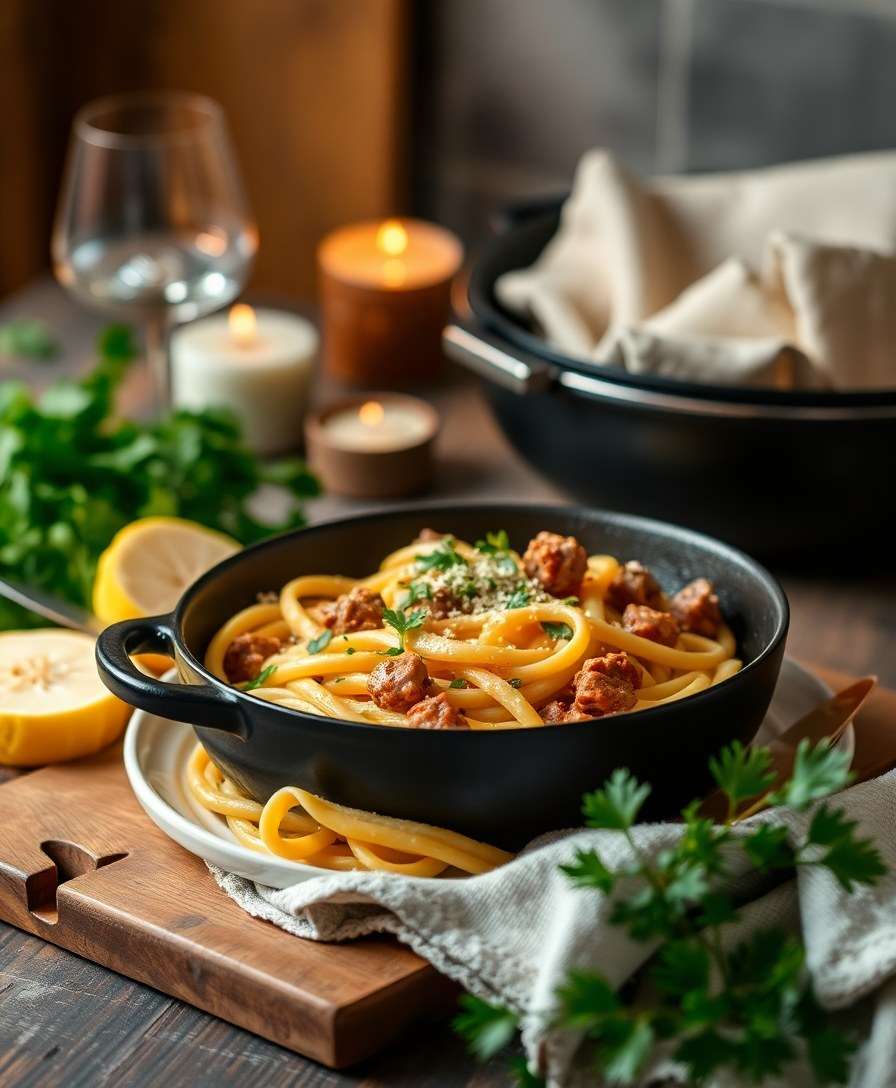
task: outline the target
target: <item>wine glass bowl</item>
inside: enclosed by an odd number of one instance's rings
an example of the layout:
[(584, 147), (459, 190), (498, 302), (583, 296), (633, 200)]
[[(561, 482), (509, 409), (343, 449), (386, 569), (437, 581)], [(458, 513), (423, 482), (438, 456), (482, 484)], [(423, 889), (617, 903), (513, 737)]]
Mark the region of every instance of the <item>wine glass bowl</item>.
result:
[(75, 119), (52, 240), (54, 270), (58, 281), (82, 301), (120, 319), (142, 321), (147, 329), (147, 354), (154, 354), (160, 397), (167, 398), (167, 361), (163, 347), (170, 324), (192, 320), (229, 303), (242, 290), (258, 245), (257, 231), (245, 198), (222, 109), (208, 97), (179, 92), (149, 92), (102, 98), (83, 107)]

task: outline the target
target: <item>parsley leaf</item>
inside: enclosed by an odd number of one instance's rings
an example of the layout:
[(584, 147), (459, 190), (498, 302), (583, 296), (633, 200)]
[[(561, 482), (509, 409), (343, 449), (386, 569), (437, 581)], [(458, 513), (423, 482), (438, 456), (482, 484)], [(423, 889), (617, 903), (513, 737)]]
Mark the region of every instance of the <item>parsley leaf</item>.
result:
[(758, 827), (744, 842), (744, 848), (749, 858), (757, 868), (776, 869), (784, 869), (792, 867), (795, 863), (794, 851), (789, 844), (786, 827), (766, 825)]
[(253, 690), (264, 685), (275, 672), (278, 666), (274, 665), (270, 665), (260, 671), (257, 676), (241, 685), (242, 690), (247, 691)]
[(739, 741), (735, 741), (709, 762), (710, 771), (720, 789), (727, 795), (729, 807), (729, 818), (733, 815), (742, 802), (765, 792), (775, 782), (775, 774), (771, 767), (771, 754), (766, 748), (745, 748)]
[(509, 554), (510, 548), (509, 538), (506, 530), (488, 531), (484, 539), (476, 540), (475, 547), (481, 554), (493, 557), (499, 570), (506, 574), (513, 574), (517, 569), (517, 565), (512, 555)]
[(612, 775), (602, 790), (595, 791), (584, 796), (582, 810), (588, 827), (617, 830), (627, 830), (633, 825), (640, 809), (651, 791), (648, 784), (639, 784), (627, 769), (619, 768)]
[(557, 623), (553, 622), (543, 622), (541, 625), (546, 634), (554, 640), (565, 639), (570, 640), (573, 636), (573, 630), (568, 624), (561, 622)]
[(826, 796), (846, 786), (852, 778), (849, 769), (851, 754), (829, 746), (823, 741), (813, 747), (805, 737), (798, 746), (791, 777), (787, 784), (769, 799), (774, 803), (778, 803), (802, 810), (813, 801)]
[(424, 623), (429, 613), (426, 609), (418, 609), (408, 613), (401, 609), (385, 609), (383, 613), (384, 623), (392, 627), (399, 636), (399, 642), (398, 653), (403, 652), (405, 648), (405, 637), (408, 631), (418, 628)]
[(437, 544), (430, 552), (416, 556), (415, 561), (420, 571), (436, 570), (445, 571), (457, 566), (468, 566), (467, 561), (457, 553), (454, 538), (446, 537)]
[(633, 1019), (617, 1017), (609, 1021), (597, 1037), (599, 1063), (608, 1084), (628, 1084), (633, 1082), (647, 1059), (654, 1041), (654, 1031), (647, 1019), (640, 1017)]
[(653, 980), (660, 989), (670, 994), (683, 996), (694, 990), (704, 990), (708, 987), (710, 971), (710, 956), (705, 946), (695, 940), (679, 940), (668, 943), (661, 951), (652, 973)]
[(428, 583), (421, 581), (414, 581), (407, 586), (405, 595), (401, 603), (401, 608), (406, 609), (421, 600), (432, 598), (432, 588)]
[(333, 637), (333, 633), (331, 629), (325, 629), (320, 635), (310, 640), (307, 644), (307, 649), (310, 654), (317, 654), (326, 648), (330, 643)]
[(399, 656), (404, 652), (403, 648), (399, 646), (391, 647), (383, 651), (376, 651), (379, 656), (395, 657)]
[(842, 811), (831, 809), (823, 803), (813, 814), (807, 837), (807, 845), (826, 849), (813, 863), (828, 868), (844, 889), (849, 893), (855, 884), (871, 884), (887, 871), (879, 852), (872, 843), (857, 836), (858, 823), (846, 817)]
[(599, 975), (589, 972), (574, 970), (569, 973), (566, 983), (558, 989), (557, 996), (561, 1004), (563, 1021), (567, 1026), (578, 1029), (587, 1029), (593, 1027), (603, 1015), (616, 1011), (620, 1005), (620, 1000), (608, 982)]
[(349, 646), (345, 649), (345, 653), (350, 656), (358, 652), (354, 646)]
[(562, 599), (560, 603), (565, 605), (572, 606), (578, 606), (580, 602), (579, 597), (575, 596), (569, 596)]
[(461, 678), (456, 678), (451, 680), (450, 684), (448, 685), (450, 689), (466, 689), (468, 685), (467, 681)]
[(466, 994), (459, 999), (462, 1011), (453, 1021), (453, 1027), (465, 1040), (470, 1051), (481, 1060), (485, 1061), (493, 1056), (511, 1041), (518, 1024), (517, 1017), (507, 1010), (490, 1004), (472, 995)]
[(505, 607), (509, 610), (524, 607), (529, 604), (530, 597), (530, 593), (527, 586), (520, 584), (514, 591), (508, 600)]
[(614, 873), (608, 869), (595, 850), (578, 850), (573, 862), (559, 867), (567, 875), (575, 886), (582, 888), (590, 887), (596, 888), (608, 894), (612, 891), (616, 878)]
[(501, 529), (496, 531), (488, 531), (485, 535), (485, 539), (480, 539), (475, 542), (476, 549), (483, 554), (490, 555), (494, 555), (507, 552), (510, 547), (509, 538), (506, 530)]

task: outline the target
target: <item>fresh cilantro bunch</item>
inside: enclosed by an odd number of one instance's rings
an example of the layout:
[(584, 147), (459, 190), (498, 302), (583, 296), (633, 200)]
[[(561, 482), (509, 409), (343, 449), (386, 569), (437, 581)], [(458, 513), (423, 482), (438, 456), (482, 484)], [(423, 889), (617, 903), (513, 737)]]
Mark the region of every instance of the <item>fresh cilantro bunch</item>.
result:
[[(710, 763), (711, 772), (727, 803), (727, 819), (719, 825), (701, 814), (701, 802), (694, 802), (682, 811), (683, 831), (676, 845), (652, 857), (639, 848), (631, 830), (651, 789), (620, 768), (601, 789), (585, 796), (582, 809), (588, 826), (622, 834), (630, 847), (632, 862), (612, 870), (595, 850), (582, 850), (563, 870), (577, 888), (599, 891), (612, 899), (610, 922), (638, 941), (662, 943), (646, 970), (648, 999), (632, 1003), (597, 972), (572, 971), (559, 991), (558, 1028), (584, 1032), (597, 1072), (608, 1084), (634, 1083), (660, 1040), (672, 1044), (673, 1057), (686, 1068), (690, 1083), (700, 1084), (713, 1072), (724, 1070), (747, 1082), (761, 1083), (803, 1052), (819, 1084), (846, 1082), (854, 1042), (831, 1025), (816, 1000), (804, 968), (804, 949), (798, 939), (777, 929), (762, 929), (732, 947), (725, 947), (722, 933), (740, 917), (735, 900), (721, 889), (731, 871), (732, 852), (741, 849), (756, 871), (769, 874), (808, 866), (828, 869), (847, 892), (880, 879), (886, 870), (875, 846), (857, 833), (857, 824), (827, 802), (816, 807), (803, 840), (792, 844), (784, 827), (761, 824), (738, 836), (731, 830), (734, 820), (774, 803), (801, 810), (849, 783), (849, 756), (823, 743), (813, 748), (804, 740), (798, 748), (791, 778), (775, 792), (770, 751), (733, 744)], [(487, 1059), (512, 1041), (518, 1022), (512, 1013), (468, 995), (454, 1024), (477, 1056)], [(517, 1061), (518, 1082), (529, 1087), (541, 1083)]]
[[(176, 411), (149, 425), (120, 419), (115, 414), (115, 396), (128, 365), (135, 354), (129, 330), (113, 325), (100, 336), (97, 368), (81, 380), (55, 383), (38, 399), (19, 382), (0, 383), (0, 574), (53, 592), (83, 606), (89, 603), (97, 558), (120, 528), (137, 518), (150, 515), (177, 515), (228, 533), (245, 544), (304, 523), (301, 500), (317, 493), (319, 487), (302, 462), (294, 460), (265, 465), (242, 444), (238, 422), (227, 411)], [(290, 509), (278, 523), (263, 523), (251, 514), (250, 499), (265, 482), (280, 485), (291, 495)], [(30, 622), (25, 611), (0, 600), (0, 629)]]

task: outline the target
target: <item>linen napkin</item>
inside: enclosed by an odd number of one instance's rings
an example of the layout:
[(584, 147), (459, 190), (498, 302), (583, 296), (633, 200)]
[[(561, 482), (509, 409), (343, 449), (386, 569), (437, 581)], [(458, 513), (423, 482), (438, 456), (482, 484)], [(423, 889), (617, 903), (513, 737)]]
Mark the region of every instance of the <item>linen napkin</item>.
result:
[(734, 384), (877, 389), (896, 385), (889, 320), (896, 311), (896, 152), (873, 153), (734, 173), (659, 178), (646, 185), (607, 151), (591, 151), (582, 158), (556, 235), (530, 268), (504, 274), (495, 285), (502, 305), (533, 322), (554, 347), (600, 366), (612, 362), (631, 371)]
[[(273, 890), (212, 868), (217, 883), (248, 912), (300, 937), (326, 941), (345, 940), (372, 933), (391, 933), (473, 994), (511, 1008), (522, 1017), (522, 1039), (531, 1067), (544, 1073), (552, 1087), (594, 1082), (594, 1074), (584, 1069), (577, 1037), (550, 1030), (555, 991), (571, 968), (600, 970), (614, 985), (621, 985), (645, 963), (655, 948), (630, 941), (621, 930), (609, 924), (609, 901), (598, 891), (575, 889), (557, 867), (573, 860), (578, 849), (596, 848), (611, 869), (630, 860), (624, 838), (614, 832), (579, 830), (540, 839), (509, 864), (482, 876), (459, 880), (404, 878), (382, 873), (339, 873), (300, 882), (284, 890)], [(734, 878), (734, 891), (748, 901), (730, 939), (741, 940), (756, 926), (802, 927), (809, 969), (821, 1004), (859, 1022), (865, 1041), (853, 1067), (852, 1088), (888, 1088), (896, 1084), (896, 836), (896, 771), (841, 793), (836, 800), (879, 847), (890, 872), (878, 885), (846, 894), (827, 870), (803, 867), (795, 879), (768, 891), (745, 863)], [(638, 848), (654, 854), (675, 841), (682, 831), (676, 824), (643, 824), (633, 829)], [(752, 818), (785, 826), (792, 839), (801, 838), (812, 815), (775, 809)], [(683, 1083), (682, 1071), (661, 1058), (643, 1083), (666, 1077)], [(812, 1083), (807, 1067), (800, 1064), (787, 1070), (785, 1082), (790, 1088)]]

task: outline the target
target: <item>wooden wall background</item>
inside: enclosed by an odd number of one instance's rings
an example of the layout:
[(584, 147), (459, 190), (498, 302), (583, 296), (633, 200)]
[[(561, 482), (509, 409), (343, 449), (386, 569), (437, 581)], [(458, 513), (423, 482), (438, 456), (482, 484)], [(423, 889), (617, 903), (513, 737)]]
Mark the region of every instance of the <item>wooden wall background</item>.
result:
[(265, 292), (308, 297), (314, 290), (314, 246), (327, 230), (348, 220), (405, 211), (407, 20), (404, 0), (187, 0), (1, 0), (0, 13), (0, 296), (14, 289), (47, 268), (49, 232), (71, 118), (81, 104), (99, 95), (153, 87), (199, 91), (218, 99), (226, 111), (262, 241), (251, 286)]

